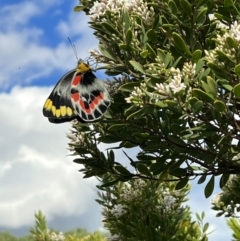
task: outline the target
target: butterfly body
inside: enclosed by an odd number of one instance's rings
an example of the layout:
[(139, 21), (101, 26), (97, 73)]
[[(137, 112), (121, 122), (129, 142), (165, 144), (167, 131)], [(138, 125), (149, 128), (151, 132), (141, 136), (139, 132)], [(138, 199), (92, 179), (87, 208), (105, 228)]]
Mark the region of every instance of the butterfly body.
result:
[(91, 67), (79, 60), (77, 68), (70, 71), (63, 76), (58, 82), (54, 88), (52, 92), (46, 101), (43, 108), (43, 115), (47, 117), (51, 123), (61, 123), (70, 121), (76, 119), (81, 122), (92, 122), (99, 119), (105, 113), (107, 109), (110, 104), (110, 98), (108, 93), (106, 89), (100, 81), (96, 77), (93, 73)]

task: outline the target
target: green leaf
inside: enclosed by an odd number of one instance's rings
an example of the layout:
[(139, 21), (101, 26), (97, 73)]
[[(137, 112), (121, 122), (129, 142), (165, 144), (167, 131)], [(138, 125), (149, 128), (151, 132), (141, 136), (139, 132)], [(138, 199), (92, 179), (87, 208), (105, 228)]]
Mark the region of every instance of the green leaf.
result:
[(157, 54), (158, 56), (161, 60), (162, 61), (164, 62), (165, 58), (166, 55), (165, 55), (164, 51), (158, 48), (157, 50)]
[(228, 80), (224, 79), (219, 79), (218, 82), (218, 84), (225, 88), (226, 90), (231, 91), (233, 90), (233, 87), (230, 85)]
[(208, 10), (208, 8), (206, 7), (204, 8), (200, 8), (199, 7), (200, 11), (197, 15), (196, 20), (197, 23), (199, 18), (200, 20), (204, 15), (205, 17)]
[(134, 48), (130, 45), (124, 44), (119, 44), (119, 48), (122, 50), (127, 51), (138, 51), (138, 50)]
[(208, 94), (203, 91), (199, 89), (193, 89), (192, 94), (193, 92), (193, 96), (197, 97), (203, 100), (205, 100), (209, 102), (213, 102), (214, 100), (214, 98)]
[[(203, 68), (204, 64), (205, 64), (203, 60), (200, 59), (196, 64), (196, 74), (198, 74)], [(196, 52), (196, 51), (195, 50), (195, 52)]]
[(117, 165), (115, 165), (114, 168), (118, 173), (125, 175), (129, 175), (130, 173), (126, 168), (119, 164)]
[(111, 131), (125, 128), (129, 126), (129, 124), (113, 124), (115, 125), (111, 125), (108, 129), (108, 130), (112, 130)]
[(98, 141), (101, 142), (110, 144), (111, 143), (120, 142), (121, 140), (121, 138), (119, 137), (117, 137), (109, 135), (104, 135), (106, 136), (102, 136), (98, 138)]
[(186, 143), (181, 139), (177, 136), (175, 135), (168, 135), (168, 139), (173, 143), (177, 145), (184, 146), (185, 148), (186, 144)]
[(188, 1), (184, 0), (180, 0), (180, 5), (182, 9), (185, 13), (190, 14), (192, 13), (192, 7)]
[(202, 55), (202, 51), (198, 49), (196, 50), (195, 50), (192, 56), (192, 62), (195, 63), (196, 63), (201, 59)]
[(188, 48), (186, 44), (185, 43), (185, 42), (180, 35), (174, 32), (173, 35), (173, 39), (176, 46), (181, 50), (190, 55), (191, 55), (191, 53)]
[(149, 29), (146, 34), (147, 36), (149, 41), (155, 41), (156, 40), (156, 36), (155, 32), (151, 29)]
[(193, 109), (193, 114), (195, 115), (199, 113), (202, 109), (203, 105), (203, 102), (202, 101), (198, 101), (194, 104)]
[(128, 11), (124, 10), (123, 17), (123, 24), (125, 28), (125, 34), (126, 34), (130, 27), (130, 19)]
[(112, 150), (110, 150), (108, 154), (109, 159), (113, 164), (115, 160), (115, 158), (114, 151)]
[(197, 213), (196, 212), (196, 217), (198, 221), (202, 221), (202, 220), (199, 214)]
[(155, 105), (161, 108), (166, 108), (168, 105), (161, 101), (160, 101), (156, 103), (155, 104)]
[(168, 4), (168, 7), (171, 13), (175, 15), (177, 15), (178, 11), (178, 8), (174, 1), (170, 0)]
[(133, 34), (131, 30), (132, 29), (128, 29), (126, 36), (126, 43), (127, 45), (131, 45), (132, 43), (131, 44), (132, 40)]
[(212, 175), (211, 179), (209, 181), (206, 186), (204, 190), (205, 197), (207, 198), (211, 196), (213, 192), (214, 188), (215, 181), (215, 177)]
[(77, 6), (75, 7), (74, 8), (74, 12), (79, 12), (85, 9), (87, 7), (85, 6)]
[(99, 161), (98, 160), (93, 158), (86, 158), (88, 159), (84, 158), (76, 158), (78, 159), (74, 159), (73, 162), (79, 164), (89, 164), (95, 162)]
[(154, 20), (154, 22), (152, 28), (157, 30), (158, 32), (158, 28), (160, 24), (161, 19), (159, 15), (157, 15)]
[(163, 171), (159, 176), (159, 180), (161, 181), (165, 181), (167, 178), (169, 174), (169, 171), (167, 170)]
[(145, 74), (145, 72), (141, 64), (135, 61), (129, 61), (132, 66), (137, 70), (142, 73)]
[(117, 36), (121, 36), (121, 34), (117, 31), (115, 27), (107, 22), (101, 22), (102, 27), (107, 31), (112, 34), (115, 34)]
[(240, 84), (238, 84), (234, 86), (233, 91), (233, 92), (236, 97), (236, 98), (240, 98)]
[(107, 182), (100, 186), (102, 188), (112, 186), (117, 183), (119, 182), (120, 178), (116, 179), (112, 181)]
[(143, 50), (145, 51), (140, 52), (140, 56), (143, 58), (146, 58), (148, 55), (148, 50)]
[(129, 92), (131, 93), (134, 89), (134, 87), (139, 87), (140, 85), (140, 83), (138, 82), (130, 82), (125, 84), (124, 84), (119, 87), (119, 90), (125, 92)]
[(204, 234), (208, 229), (209, 227), (209, 223), (205, 223), (204, 228), (203, 226), (203, 230)]
[(230, 48), (237, 48), (237, 46), (236, 42), (232, 37), (228, 36), (226, 39), (226, 41)]
[(240, 64), (236, 65), (234, 70), (237, 75), (240, 75)]
[(215, 74), (221, 78), (226, 79), (228, 79), (229, 78), (228, 73), (227, 71), (213, 63), (207, 63), (207, 65)]
[(128, 120), (132, 118), (140, 118), (149, 114), (152, 114), (154, 111), (155, 110), (154, 106), (144, 106), (144, 107), (131, 114), (127, 117), (127, 121)]
[(218, 50), (216, 50), (216, 52), (220, 61), (222, 62), (222, 61), (226, 63), (230, 63), (234, 64), (235, 62), (235, 61), (222, 51)]
[(148, 168), (144, 165), (139, 163), (138, 162), (137, 167), (138, 171), (142, 174), (148, 176), (150, 176), (151, 178), (152, 175)]
[(227, 174), (223, 174), (221, 177), (220, 182), (220, 188), (222, 189), (225, 185), (229, 179), (230, 175), (231, 174), (225, 173)]
[(207, 83), (210, 89), (210, 93), (215, 97), (217, 96), (217, 85), (216, 81), (215, 81), (209, 76), (207, 76)]
[(232, 0), (224, 0), (224, 4), (227, 8), (228, 7), (234, 6), (234, 4)]
[(147, 49), (151, 58), (154, 59), (157, 57), (156, 53), (151, 46), (147, 43), (146, 45), (146, 49)]
[(214, 102), (214, 106), (215, 108), (218, 112), (222, 112), (226, 111), (226, 106), (224, 102), (217, 100)]
[(185, 177), (179, 181), (176, 185), (175, 190), (179, 190), (183, 188), (187, 185), (189, 180), (188, 177)]
[(99, 44), (99, 48), (101, 52), (105, 57), (115, 61), (117, 57), (115, 54), (104, 45), (103, 44)]
[(138, 146), (137, 144), (134, 144), (128, 141), (122, 141), (119, 145), (119, 147), (124, 148), (132, 148)]
[(74, 150), (79, 154), (89, 154), (89, 151), (85, 148), (79, 147), (75, 147)]

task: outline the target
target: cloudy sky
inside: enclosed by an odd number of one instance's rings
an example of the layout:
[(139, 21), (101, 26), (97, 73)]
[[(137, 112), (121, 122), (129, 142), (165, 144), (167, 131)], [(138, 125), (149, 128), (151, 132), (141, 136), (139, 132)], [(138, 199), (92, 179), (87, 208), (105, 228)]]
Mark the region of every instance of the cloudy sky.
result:
[[(92, 32), (87, 23), (89, 19), (82, 13), (73, 13), (73, 7), (78, 4), (78, 0), (27, 0), (23, 1), (11, 0), (0, 0), (0, 120), (0, 231), (8, 231), (18, 235), (28, 234), (28, 230), (34, 223), (34, 212), (41, 209), (46, 216), (49, 224), (53, 228), (64, 231), (78, 227), (82, 227), (92, 231), (102, 228), (100, 208), (94, 200), (96, 198), (95, 179), (82, 179), (82, 175), (77, 171), (80, 167), (72, 162), (66, 149), (68, 141), (66, 134), (70, 127), (69, 123), (58, 125), (50, 124), (47, 119), (42, 116), (42, 105), (50, 93), (54, 85), (63, 74), (76, 66), (76, 59), (68, 40), (69, 36), (76, 47), (79, 56), (83, 59), (88, 56), (88, 51), (97, 47), (97, 41), (93, 36)], [(208, 214), (205, 221), (211, 222), (211, 229), (217, 229), (210, 237), (211, 241), (230, 240), (231, 235), (223, 218), (215, 218), (215, 213), (210, 210), (210, 199), (205, 200), (203, 193), (204, 185), (198, 185), (194, 183), (190, 196), (190, 203), (193, 213), (204, 211)]]

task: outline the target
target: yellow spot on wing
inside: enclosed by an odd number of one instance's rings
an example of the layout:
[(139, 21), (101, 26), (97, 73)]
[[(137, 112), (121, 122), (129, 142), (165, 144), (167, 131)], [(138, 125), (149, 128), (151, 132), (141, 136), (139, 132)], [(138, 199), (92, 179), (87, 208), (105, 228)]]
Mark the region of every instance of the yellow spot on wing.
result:
[(60, 109), (56, 109), (56, 117), (60, 117), (61, 114)]
[(46, 109), (50, 101), (50, 99), (47, 99), (44, 105), (45, 110)]
[(72, 116), (73, 113), (71, 108), (69, 107), (67, 107), (66, 111), (68, 116)]
[(60, 106), (60, 108), (61, 116), (65, 116), (67, 112), (66, 106)]
[(51, 111), (52, 109), (53, 116), (55, 116), (56, 112), (56, 107), (54, 106), (52, 106)]
[(46, 109), (47, 110), (51, 110), (52, 106), (52, 101), (49, 99), (48, 99), (45, 104), (44, 106)]

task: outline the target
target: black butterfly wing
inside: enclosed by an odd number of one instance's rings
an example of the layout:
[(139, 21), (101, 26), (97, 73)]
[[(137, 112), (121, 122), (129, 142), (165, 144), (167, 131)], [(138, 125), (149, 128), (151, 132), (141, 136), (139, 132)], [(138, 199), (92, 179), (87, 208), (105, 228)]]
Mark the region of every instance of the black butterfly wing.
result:
[(68, 122), (72, 120), (77, 118), (80, 122), (84, 122), (79, 116), (77, 112), (74, 108), (72, 104), (70, 92), (71, 92), (71, 83), (74, 76), (76, 72), (76, 69), (74, 69), (65, 74), (59, 81), (56, 85), (48, 98), (45, 103), (43, 109), (43, 115), (48, 118), (51, 123), (59, 123)]
[(72, 105), (77, 112), (81, 119), (86, 122), (92, 122), (101, 118), (108, 108), (110, 104), (110, 97), (107, 90), (101, 82), (96, 77), (90, 70), (82, 74), (77, 74), (74, 78), (71, 85), (71, 95)]

